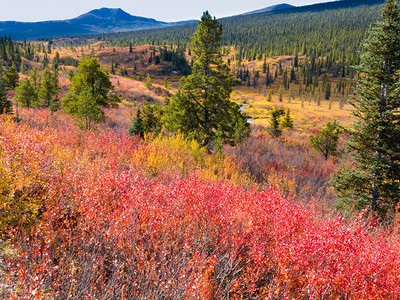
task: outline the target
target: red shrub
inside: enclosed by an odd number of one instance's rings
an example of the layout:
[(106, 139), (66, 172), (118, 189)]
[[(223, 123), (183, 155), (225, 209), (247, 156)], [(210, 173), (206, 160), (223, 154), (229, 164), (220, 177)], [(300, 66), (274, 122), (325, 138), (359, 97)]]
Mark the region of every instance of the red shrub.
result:
[[(385, 232), (367, 230), (361, 217), (349, 225), (338, 218), (324, 218), (297, 204), (273, 188), (265, 191), (247, 190), (225, 181), (217, 182), (199, 178), (195, 170), (186, 177), (181, 174), (161, 173), (148, 179), (131, 157), (143, 144), (124, 135), (106, 131), (83, 133), (65, 122), (43, 129), (38, 119), (34, 128), (1, 122), (2, 137), (17, 131), (21, 139), (13, 142), (23, 144), (26, 138), (30, 145), (25, 152), (27, 161), (47, 162), (33, 166), (45, 170), (39, 180), (46, 188), (42, 198), (43, 209), (37, 223), (25, 230), (15, 228), (10, 241), (14, 249), (8, 263), (13, 289), (9, 291), (9, 298), (18, 299), (223, 299), (349, 299), (396, 299), (400, 293), (400, 244), (398, 240), (386, 237)], [(3, 139), (1, 148), (9, 147), (8, 140)], [(9, 162), (18, 163), (10, 153)]]

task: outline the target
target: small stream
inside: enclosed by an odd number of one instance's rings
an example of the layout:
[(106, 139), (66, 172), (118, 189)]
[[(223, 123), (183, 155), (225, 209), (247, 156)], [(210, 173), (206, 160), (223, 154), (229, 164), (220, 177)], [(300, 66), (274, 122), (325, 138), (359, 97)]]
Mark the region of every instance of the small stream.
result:
[[(247, 108), (249, 105), (250, 104), (242, 104), (244, 105), (240, 106), (239, 111), (244, 112)], [(252, 118), (247, 118), (247, 122), (251, 124), (254, 124), (254, 119)]]

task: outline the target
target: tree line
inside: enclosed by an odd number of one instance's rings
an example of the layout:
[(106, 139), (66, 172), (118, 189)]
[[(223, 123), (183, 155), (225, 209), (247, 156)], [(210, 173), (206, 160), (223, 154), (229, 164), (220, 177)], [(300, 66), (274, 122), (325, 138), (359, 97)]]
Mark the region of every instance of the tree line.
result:
[[(345, 57), (345, 68), (359, 63), (357, 52), (360, 50), (360, 46), (369, 25), (377, 20), (383, 1), (369, 1), (341, 1), (330, 4), (317, 5), (302, 9), (296, 9), (233, 17), (220, 19), (225, 32), (221, 38), (221, 44), (226, 47), (234, 47), (236, 53), (232, 57), (239, 67), (243, 60), (260, 60), (264, 57), (273, 57), (279, 55), (301, 55), (309, 57), (326, 57), (330, 68)], [(197, 24), (188, 24), (180, 26), (131, 32), (95, 35), (95, 39), (105, 41), (117, 46), (126, 46), (130, 44), (173, 45), (185, 46), (190, 50), (190, 38), (196, 29)]]

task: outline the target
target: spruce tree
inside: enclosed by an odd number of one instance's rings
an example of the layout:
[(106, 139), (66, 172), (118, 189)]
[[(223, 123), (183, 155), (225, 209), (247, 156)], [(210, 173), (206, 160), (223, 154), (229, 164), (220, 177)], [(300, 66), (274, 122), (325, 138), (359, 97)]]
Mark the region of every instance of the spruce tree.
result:
[(271, 112), (271, 115), (269, 133), (274, 137), (279, 137), (282, 133), (282, 131), (280, 127), (279, 128), (280, 123), (280, 119), (283, 114), (284, 114), (284, 110), (283, 109), (279, 109), (276, 107), (274, 107)]
[(293, 119), (291, 115), (290, 114), (290, 109), (287, 109), (287, 110), (283, 119), (281, 123), (282, 128), (293, 128)]
[(15, 63), (13, 63), (11, 67), (6, 71), (4, 75), (4, 79), (6, 83), (6, 87), (10, 90), (15, 90), (16, 86), (17, 87), (19, 80), (19, 75), (15, 65)]
[(338, 152), (337, 150), (338, 146), (339, 134), (341, 133), (341, 129), (338, 123), (336, 121), (332, 122), (327, 122), (326, 126), (320, 130), (317, 134), (310, 137), (310, 145), (316, 150), (322, 153), (326, 161), (330, 156), (335, 156)]
[(132, 122), (129, 128), (129, 132), (130, 136), (133, 136), (138, 135), (142, 138), (144, 137), (143, 120), (141, 116), (141, 111), (142, 110), (138, 109), (136, 115), (136, 116), (131, 119)]
[(12, 105), (11, 101), (7, 99), (6, 89), (4, 80), (1, 77), (0, 80), (0, 115), (3, 114), (8, 114), (12, 113)]
[(31, 78), (24, 78), (16, 88), (15, 91), (15, 98), (18, 104), (23, 108), (27, 108), (36, 107), (38, 104), (38, 94), (36, 89), (33, 83)]
[(351, 101), (354, 108), (353, 114), (357, 119), (350, 131), (350, 141), (348, 145), (354, 162), (352, 167), (343, 167), (335, 176), (333, 182), (342, 205), (360, 209), (369, 208), (373, 213), (377, 213), (383, 216), (393, 211), (400, 200), (400, 116), (399, 112), (400, 106), (399, 90), (400, 64), (400, 18), (397, 0), (388, 0), (382, 14), (383, 19), (370, 29), (368, 38), (364, 42), (361, 54), (361, 62), (357, 69), (359, 73), (358, 92), (360, 97)]
[(149, 133), (158, 134), (161, 132), (162, 128), (162, 113), (163, 115), (162, 108), (156, 103), (155, 103), (151, 105), (147, 103), (142, 108), (141, 116), (142, 120), (143, 129), (144, 133)]
[(172, 98), (166, 109), (166, 122), (167, 128), (174, 131), (179, 130), (188, 136), (194, 138), (210, 150), (218, 137), (225, 144), (234, 144), (243, 140), (250, 134), (250, 128), (245, 116), (239, 110), (239, 105), (230, 101), (230, 96), (234, 82), (233, 78), (228, 67), (222, 60), (222, 51), (220, 41), (223, 33), (221, 24), (206, 11), (198, 24), (197, 29), (191, 40), (193, 64), (192, 74), (182, 79), (180, 90)]
[(40, 106), (48, 108), (52, 111), (56, 111), (60, 105), (58, 95), (59, 91), (58, 78), (57, 70), (52, 74), (47, 67), (42, 73), (42, 78), (39, 90), (38, 91), (38, 97), (40, 102)]
[(266, 60), (264, 57), (263, 65), (262, 66), (262, 70), (263, 68), (262, 73), (264, 73), (265, 74), (267, 70), (267, 67)]
[(120, 100), (117, 96), (111, 93), (113, 87), (109, 78), (109, 74), (104, 71), (97, 59), (93, 58), (82, 59), (78, 66), (78, 70), (72, 78), (71, 86), (68, 92), (64, 98), (62, 98), (62, 104), (64, 107), (64, 111), (71, 115), (74, 120), (76, 121), (77, 125), (84, 129), (91, 129), (102, 120), (104, 114), (101, 108), (104, 107), (113, 107), (117, 106)]

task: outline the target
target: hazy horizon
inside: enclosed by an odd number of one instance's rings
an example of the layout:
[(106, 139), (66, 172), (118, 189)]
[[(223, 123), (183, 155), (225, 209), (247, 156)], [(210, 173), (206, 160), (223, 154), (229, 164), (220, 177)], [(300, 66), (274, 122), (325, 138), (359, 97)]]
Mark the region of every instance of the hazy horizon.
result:
[[(104, 7), (115, 8), (120, 8), (133, 15), (155, 19), (159, 21), (173, 22), (194, 19), (199, 19), (203, 11), (207, 10), (214, 16), (220, 18), (239, 14), (283, 3), (299, 6), (330, 1), (312, 0), (291, 0), (287, 1), (271, 0), (264, 1), (260, 0), (236, 1), (231, 1), (225, 0), (219, 1), (211, 0), (195, 1), (173, 0), (168, 1), (162, 0), (149, 0), (145, 2), (122, 0), (88, 0), (84, 1), (80, 0), (59, 1), (45, 0), (15, 0), (7, 3), (6, 7), (0, 10), (0, 21), (11, 21), (32, 22), (71, 19), (92, 10)], [(2, 2), (6, 0), (0, 0)]]

